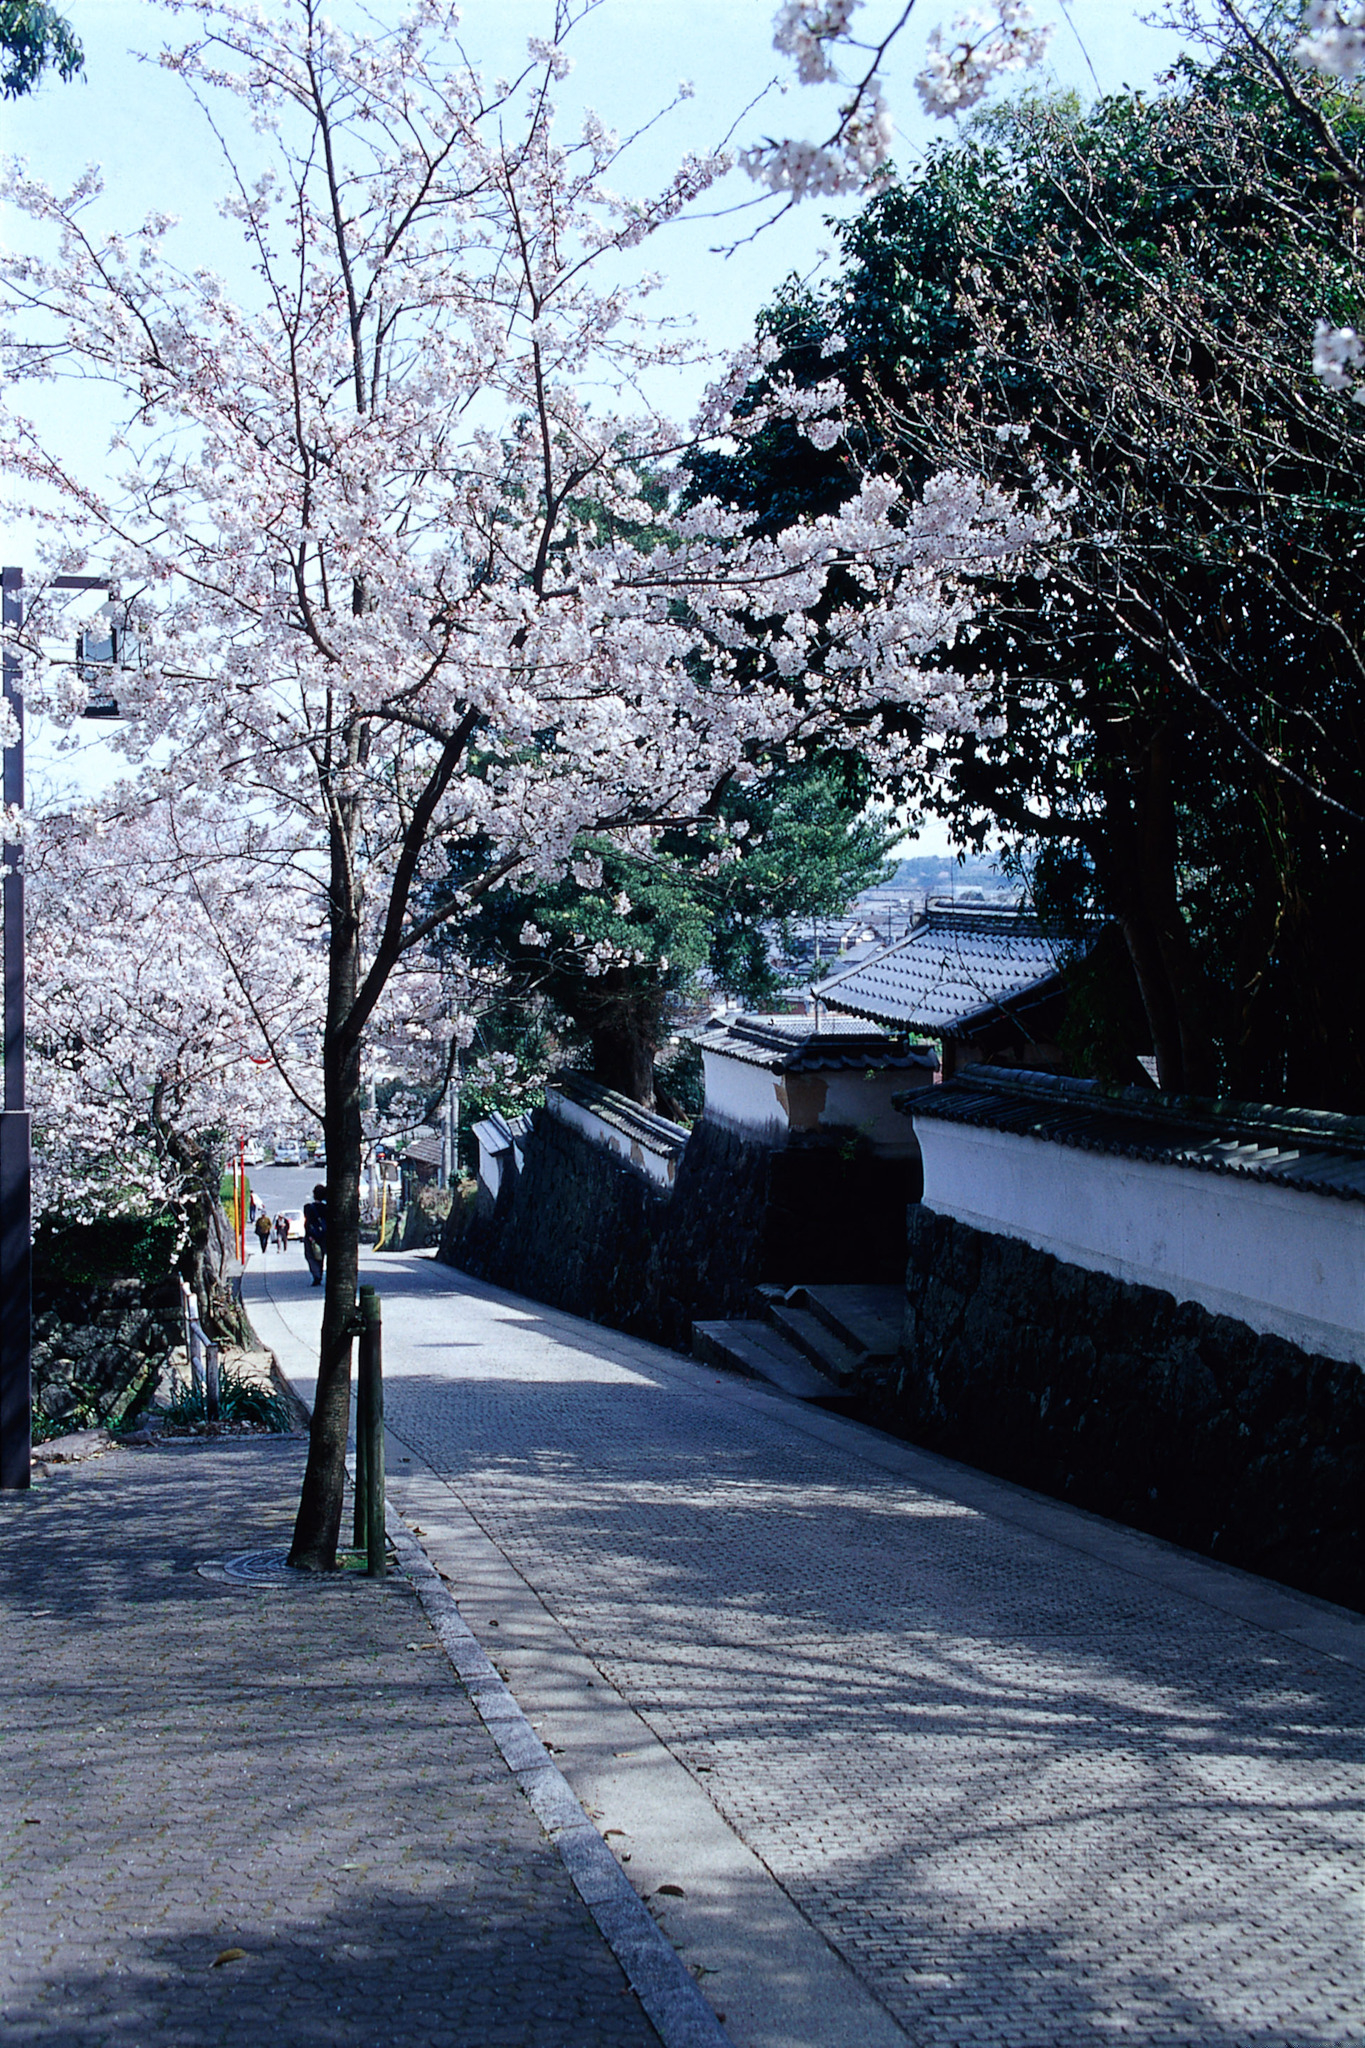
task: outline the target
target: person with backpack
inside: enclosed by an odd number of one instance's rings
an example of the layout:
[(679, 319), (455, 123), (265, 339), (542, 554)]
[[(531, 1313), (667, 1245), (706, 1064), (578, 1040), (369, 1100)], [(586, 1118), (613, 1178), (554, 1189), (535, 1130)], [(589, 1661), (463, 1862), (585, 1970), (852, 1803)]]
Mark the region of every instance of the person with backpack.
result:
[(313, 1200), (305, 1205), (303, 1210), (305, 1258), (312, 1278), (312, 1286), (322, 1285), (326, 1249), (327, 1227), (326, 1186), (318, 1183), (313, 1190)]
[(254, 1226), (263, 1256), (267, 1252), (272, 1228), (272, 1220), (263, 1208), (256, 1216)]

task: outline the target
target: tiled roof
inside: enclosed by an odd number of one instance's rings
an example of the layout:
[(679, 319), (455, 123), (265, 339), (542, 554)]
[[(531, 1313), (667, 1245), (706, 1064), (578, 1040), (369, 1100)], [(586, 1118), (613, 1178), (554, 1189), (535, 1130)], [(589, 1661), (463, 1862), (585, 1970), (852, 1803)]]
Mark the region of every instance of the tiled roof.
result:
[(403, 1151), (402, 1159), (439, 1168), (442, 1154), (442, 1140), (440, 1135), (419, 1137), (408, 1144)]
[(937, 1068), (937, 1055), (932, 1049), (909, 1046), (902, 1039), (871, 1028), (852, 1017), (830, 1015), (817, 1022), (812, 1016), (756, 1015), (717, 1020), (688, 1034), (704, 1051), (712, 1051), (777, 1072), (789, 1073), (833, 1069)]
[(472, 1130), (483, 1152), (496, 1153), (504, 1151), (524, 1137), (531, 1126), (531, 1113), (524, 1113), (510, 1119), (494, 1108), (487, 1117), (473, 1125)]
[(939, 1088), (895, 1097), (896, 1106), (915, 1119), (941, 1120), (997, 1130), (1064, 1145), (1213, 1172), (1243, 1175), (1319, 1194), (1365, 1201), (1365, 1120), (1324, 1112), (1288, 1110), (1236, 1102), (1169, 1096), (1140, 1088), (1106, 1090), (1097, 1082), (977, 1065)]
[(896, 1028), (957, 1035), (999, 1018), (1021, 1003), (1026, 1007), (1057, 986), (1058, 966), (1055, 945), (1036, 917), (1027, 914), (960, 907), (930, 909), (923, 924), (893, 946), (816, 986), (812, 993), (831, 1008)]
[(550, 1097), (556, 1095), (598, 1116), (601, 1120), (655, 1153), (668, 1157), (678, 1157), (686, 1145), (689, 1134), (687, 1128), (647, 1110), (627, 1096), (606, 1087), (579, 1070), (565, 1069), (553, 1076), (547, 1086), (547, 1106), (551, 1106)]

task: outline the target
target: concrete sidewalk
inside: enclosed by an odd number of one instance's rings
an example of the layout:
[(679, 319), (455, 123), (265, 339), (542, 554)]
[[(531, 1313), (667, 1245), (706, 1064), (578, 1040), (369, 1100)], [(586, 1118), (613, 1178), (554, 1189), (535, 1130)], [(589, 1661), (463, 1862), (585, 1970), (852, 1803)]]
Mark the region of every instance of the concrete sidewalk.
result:
[[(1099, 2048), (1118, 2039), (1163, 2048), (1345, 2048), (1365, 2024), (1360, 1932), (1365, 1621), (684, 1359), (409, 1256), (366, 1260), (383, 1296), (391, 1493), (543, 1738), (718, 2010), (737, 2048)], [(279, 1264), (247, 1280), (257, 1326), (302, 1381), (315, 1359), (317, 1296)]]
[(0, 2005), (6, 2042), (61, 2048), (501, 2048), (658, 2048), (658, 2037), (451, 1667), (408, 1581), (344, 1578), (259, 1590), (201, 1576), (200, 1565), (231, 1554), (286, 1547), (303, 1464), (300, 1439), (266, 1439), (119, 1451), (57, 1472), (28, 1495), (0, 1496), (0, 1621), (5, 1643), (0, 1720)]

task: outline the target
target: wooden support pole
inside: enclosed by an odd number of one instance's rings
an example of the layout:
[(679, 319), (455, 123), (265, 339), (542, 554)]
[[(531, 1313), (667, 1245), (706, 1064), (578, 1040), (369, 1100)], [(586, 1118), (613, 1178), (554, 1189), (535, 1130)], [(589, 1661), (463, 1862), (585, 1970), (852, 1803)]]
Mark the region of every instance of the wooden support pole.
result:
[(364, 1489), (357, 1488), (357, 1515), (364, 1500), (367, 1575), (377, 1579), (386, 1575), (385, 1486), (381, 1303), (374, 1286), (362, 1286), (359, 1291), (360, 1338), (358, 1350), (357, 1474), (361, 1472), (361, 1440), (364, 1444)]
[(368, 1505), (367, 1458), (369, 1439), (366, 1412), (369, 1384), (363, 1361), (365, 1340), (362, 1323), (358, 1353), (354, 1429), (355, 1441), (355, 1465), (352, 1544), (355, 1551), (366, 1550), (368, 1539)]

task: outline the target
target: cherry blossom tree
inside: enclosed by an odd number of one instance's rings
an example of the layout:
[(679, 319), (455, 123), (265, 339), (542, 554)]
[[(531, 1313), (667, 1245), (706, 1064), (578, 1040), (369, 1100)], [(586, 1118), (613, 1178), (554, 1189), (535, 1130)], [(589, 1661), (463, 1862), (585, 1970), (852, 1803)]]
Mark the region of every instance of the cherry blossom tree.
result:
[[(800, 85), (836, 87), (838, 98), (833, 125), (823, 141), (769, 138), (743, 152), (742, 164), (757, 182), (793, 203), (808, 197), (828, 197), (876, 186), (889, 165), (895, 128), (884, 87), (884, 63), (893, 44), (907, 31), (916, 13), (915, 0), (894, 0), (872, 8), (869, 33), (861, 34), (863, 0), (783, 0), (774, 17), (774, 48), (790, 59)], [(1052, 30), (1035, 24), (1026, 0), (991, 0), (989, 5), (959, 13), (948, 23), (935, 19), (927, 37), (925, 62), (914, 83), (924, 112), (943, 119), (972, 111), (1000, 76), (1037, 65), (1045, 54)]]
[[(750, 775), (774, 747), (791, 757), (852, 726), (871, 765), (907, 744), (884, 730), (882, 705), (915, 703), (925, 732), (974, 721), (973, 691), (920, 663), (970, 616), (969, 579), (1027, 555), (1048, 524), (958, 476), (941, 476), (913, 503), (885, 475), (862, 475), (839, 514), (763, 535), (714, 502), (685, 505), (673, 465), (690, 445), (750, 431), (731, 411), (755, 367), (752, 354), (722, 370), (686, 431), (649, 397), (685, 352), (676, 335), (648, 326), (636, 251), (721, 173), (725, 156), (690, 157), (653, 197), (622, 196), (624, 141), (589, 114), (576, 135), (560, 135), (553, 106), (578, 11), (561, 0), (517, 80), (486, 82), (464, 56), (444, 0), (420, 0), (397, 30), (346, 36), (308, 0), (261, 9), (212, 0), (170, 0), (191, 39), (165, 54), (225, 145), (225, 226), (250, 252), (255, 294), (235, 296), (210, 268), (178, 268), (169, 217), (109, 227), (96, 173), (60, 195), (15, 169), (6, 196), (33, 224), (31, 249), (3, 260), (12, 378), (78, 374), (107, 384), (119, 418), (109, 476), (74, 469), (18, 415), (4, 420), (0, 459), (33, 489), (55, 573), (96, 561), (113, 579), (138, 664), (119, 677), (120, 742), (155, 790), (227, 797), (246, 839), (267, 818), (321, 893), (326, 980), (321, 1061), (331, 1223), (319, 1380), (292, 1560), (306, 1569), (333, 1567), (341, 1513), (358, 1252), (363, 1059), (396, 978), (443, 924), (503, 884), (562, 875), (585, 832), (646, 848), (653, 830), (696, 814), (723, 777)], [(51, 658), (59, 600), (40, 587), (28, 614), (26, 687), (53, 717), (75, 716), (85, 695), (78, 668)], [(792, 394), (811, 433), (838, 439), (837, 394)], [(227, 149), (246, 116), (255, 140)]]
[[(114, 1213), (178, 1212), (194, 1244), (202, 1308), (225, 1308), (214, 1296), (223, 1265), (218, 1190), (225, 1149), (238, 1134), (320, 1101), (317, 1060), (324, 994), (324, 951), (261, 915), (260, 876), (271, 870), (273, 890), (301, 896), (300, 882), (265, 841), (223, 857), (214, 846), (213, 821), (196, 805), (177, 818), (172, 805), (135, 804), (122, 816), (115, 796), (98, 815), (65, 812), (40, 821), (28, 854), (30, 1089), (35, 1121), (35, 1190), (37, 1211), (69, 1220)], [(313, 887), (312, 923), (319, 923), (320, 892)], [(299, 923), (307, 916), (307, 900), (293, 905)]]
[(1365, 73), (1365, 9), (1360, 0), (1309, 0), (1304, 9), (1303, 32), (1298, 48), (1300, 62), (1352, 85)]

